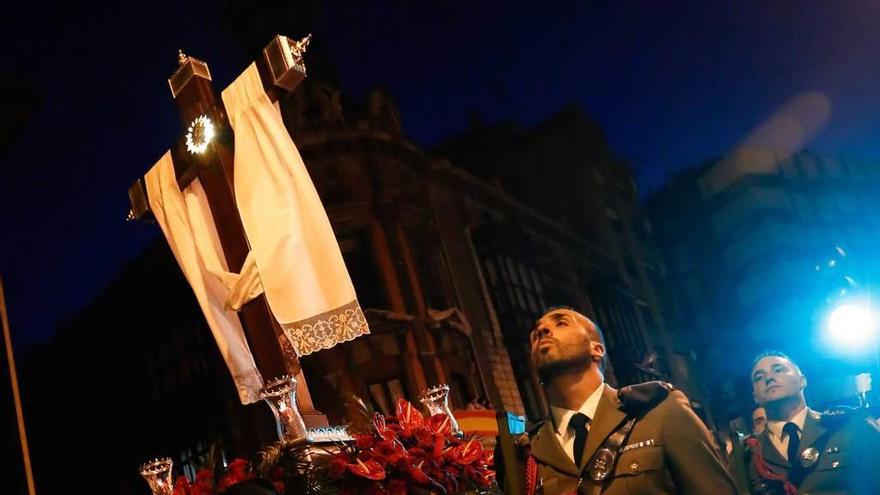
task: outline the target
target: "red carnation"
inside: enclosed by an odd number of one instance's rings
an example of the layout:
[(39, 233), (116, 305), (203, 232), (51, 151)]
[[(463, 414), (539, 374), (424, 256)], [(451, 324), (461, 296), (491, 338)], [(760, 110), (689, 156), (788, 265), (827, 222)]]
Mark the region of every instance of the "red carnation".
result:
[(391, 441), (381, 441), (376, 443), (372, 452), (376, 459), (389, 464), (396, 464), (400, 458), (406, 455), (406, 450), (399, 443)]
[(250, 470), (250, 463), (244, 459), (236, 458), (227, 467), (226, 473), (218, 482), (218, 488), (221, 492), (233, 485), (242, 481), (254, 478), (254, 474)]
[(444, 450), (444, 441), (443, 437), (435, 436), (434, 440), (434, 444), (432, 452), (433, 459), (438, 459), (442, 457)]
[(347, 468), (348, 462), (347, 457), (343, 454), (336, 454), (330, 461), (328, 471), (331, 477), (340, 478), (345, 474)]
[(355, 446), (359, 449), (368, 449), (374, 446), (375, 442), (375, 438), (371, 435), (367, 434), (359, 434), (355, 436)]
[(373, 460), (363, 461), (359, 459), (355, 459), (356, 463), (350, 463), (346, 465), (347, 470), (360, 477), (372, 480), (381, 480), (385, 478), (385, 471), (382, 465)]
[[(494, 484), (494, 472), (489, 468), (494, 462), (492, 451), (486, 451), (476, 439), (466, 441), (452, 434), (452, 418), (442, 413), (426, 417), (410, 403), (399, 399), (396, 404), (396, 416), (386, 417), (376, 412), (372, 418), (372, 433), (353, 435), (353, 445), (343, 448), (342, 452), (330, 457), (324, 472), (336, 480), (333, 484), (341, 495), (405, 495), (420, 487), (447, 493), (455, 493), (470, 486), (488, 488)], [(282, 480), (271, 476), (274, 481)]]
[(190, 488), (189, 495), (212, 495), (214, 482), (212, 470), (206, 469), (200, 469), (196, 475), (196, 479)]
[(203, 468), (196, 472), (196, 477), (194, 485), (202, 484), (207, 485), (213, 485), (214, 478), (213, 473), (210, 469)]
[(429, 428), (433, 433), (445, 436), (450, 435), (452, 431), (450, 417), (445, 414), (435, 414), (430, 417), (427, 422)]
[(286, 475), (284, 468), (276, 465), (270, 470), (269, 477), (272, 482), (273, 486), (278, 493), (285, 493), (285, 484), (284, 482)]
[(435, 437), (434, 434), (429, 431), (424, 429), (421, 429), (414, 432), (414, 437), (418, 445), (426, 450), (433, 449)]
[(386, 489), (388, 495), (406, 495), (408, 492), (406, 483), (402, 480), (395, 479), (390, 481)]
[(190, 484), (188, 479), (184, 476), (180, 476), (174, 481), (174, 486), (173, 495), (190, 495)]
[(410, 476), (416, 483), (423, 484), (427, 484), (432, 482), (432, 479), (426, 474), (422, 468), (425, 461), (418, 461), (415, 465), (410, 461), (406, 464), (407, 471)]
[(489, 466), (494, 467), (494, 451), (490, 449), (483, 449), (483, 461), (486, 466)]
[(483, 457), (483, 451), (482, 446), (473, 439), (471, 439), (465, 444), (452, 448), (447, 454), (447, 458), (452, 462), (459, 465), (468, 465), (472, 464)]
[(397, 411), (397, 421), (404, 433), (410, 433), (419, 428), (424, 427), (424, 418), (421, 412), (416, 409), (412, 404), (407, 401), (402, 399), (398, 399), (396, 413)]

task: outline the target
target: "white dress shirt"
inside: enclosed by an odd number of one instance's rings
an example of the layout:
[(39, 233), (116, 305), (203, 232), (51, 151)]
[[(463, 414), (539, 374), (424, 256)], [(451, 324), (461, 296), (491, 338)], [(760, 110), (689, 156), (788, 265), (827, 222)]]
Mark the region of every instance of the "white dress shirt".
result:
[(770, 441), (782, 455), (786, 459), (789, 440), (789, 435), (783, 431), (784, 426), (789, 422), (794, 423), (798, 428), (798, 433), (799, 437), (803, 434), (803, 430), (808, 409), (805, 407), (789, 421), (772, 421), (768, 420), (767, 425)]
[[(600, 384), (585, 401), (578, 410), (572, 410), (551, 405), (551, 413), (556, 429), (556, 437), (565, 452), (574, 463), (574, 448), (575, 432), (573, 428), (569, 428), (569, 422), (572, 416), (579, 412), (590, 418), (591, 423), (594, 418), (597, 408), (605, 388), (604, 384)], [(587, 429), (589, 430), (591, 424), (587, 423)]]

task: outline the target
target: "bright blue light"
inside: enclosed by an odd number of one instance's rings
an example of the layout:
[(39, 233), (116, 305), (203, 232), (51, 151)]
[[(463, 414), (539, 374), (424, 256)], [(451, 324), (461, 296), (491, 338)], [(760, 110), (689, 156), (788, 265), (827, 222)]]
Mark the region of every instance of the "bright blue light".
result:
[(850, 351), (864, 351), (869, 349), (874, 340), (877, 328), (877, 319), (870, 306), (866, 303), (849, 302), (838, 305), (829, 315), (827, 329), (827, 338), (830, 344), (843, 350)]

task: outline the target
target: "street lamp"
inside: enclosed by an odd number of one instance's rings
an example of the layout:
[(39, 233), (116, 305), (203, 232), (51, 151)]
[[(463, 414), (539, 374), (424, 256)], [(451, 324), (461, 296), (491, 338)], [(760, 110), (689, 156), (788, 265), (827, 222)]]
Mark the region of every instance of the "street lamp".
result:
[[(857, 358), (873, 357), (875, 366), (880, 367), (880, 357), (877, 344), (878, 318), (868, 299), (843, 301), (832, 309), (828, 316), (825, 335), (827, 343), (841, 353)], [(869, 408), (868, 393), (871, 389), (871, 373), (862, 373), (855, 376), (855, 386), (860, 404), (863, 408)]]
[(873, 343), (876, 330), (876, 317), (867, 303), (847, 302), (839, 305), (831, 311), (828, 320), (828, 335), (832, 343), (837, 347), (856, 351), (868, 349)]
[(880, 316), (875, 307), (869, 286), (858, 282), (856, 274), (860, 271), (855, 269), (847, 252), (841, 246), (835, 246), (835, 252), (829, 261), (815, 265), (816, 271), (822, 275), (819, 281), (827, 296), (825, 300), (827, 311), (822, 319), (822, 338), (826, 349), (834, 352), (843, 359), (840, 364), (852, 371), (861, 373), (847, 377), (847, 382), (841, 389), (854, 385), (861, 405), (865, 410), (869, 408), (868, 394), (871, 390), (871, 372), (880, 371), (880, 353), (877, 348), (880, 343)]

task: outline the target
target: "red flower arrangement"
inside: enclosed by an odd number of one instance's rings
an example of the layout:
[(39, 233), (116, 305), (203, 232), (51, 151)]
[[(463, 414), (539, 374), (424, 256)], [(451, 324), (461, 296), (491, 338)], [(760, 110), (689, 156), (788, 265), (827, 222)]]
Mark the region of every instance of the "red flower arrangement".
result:
[[(186, 476), (179, 476), (174, 483), (173, 495), (218, 495), (223, 493), (229, 488), (237, 483), (258, 478), (249, 461), (237, 457), (225, 469), (219, 480), (215, 482), (214, 472), (206, 468), (200, 469), (196, 474), (196, 478), (191, 484)], [(284, 493), (285, 489), (282, 472), (276, 470), (270, 473), (273, 486), (278, 493)]]
[(448, 416), (441, 414), (425, 417), (407, 401), (400, 399), (397, 404), (396, 417), (387, 417), (375, 412), (372, 418), (370, 431), (354, 435), (354, 442), (341, 446), (339, 452), (330, 455), (327, 463), (325, 483), (344, 495), (364, 494), (373, 495), (402, 495), (419, 491), (455, 494), (478, 490), (488, 490), (495, 486), (493, 453), (485, 449), (476, 437), (463, 439), (453, 434)]
[(493, 452), (485, 449), (477, 437), (462, 438), (453, 433), (450, 419), (445, 413), (426, 417), (407, 401), (399, 399), (394, 418), (368, 412), (363, 402), (359, 401), (364, 415), (352, 437), (353, 441), (336, 444), (332, 447), (315, 447), (304, 441), (278, 442), (261, 453), (262, 460), (255, 465), (243, 459), (234, 459), (222, 472), (206, 468), (198, 471), (193, 482), (181, 475), (174, 482), (174, 495), (220, 495), (237, 483), (257, 479), (266, 486), (271, 483), (277, 494), (376, 495), (496, 493)]

